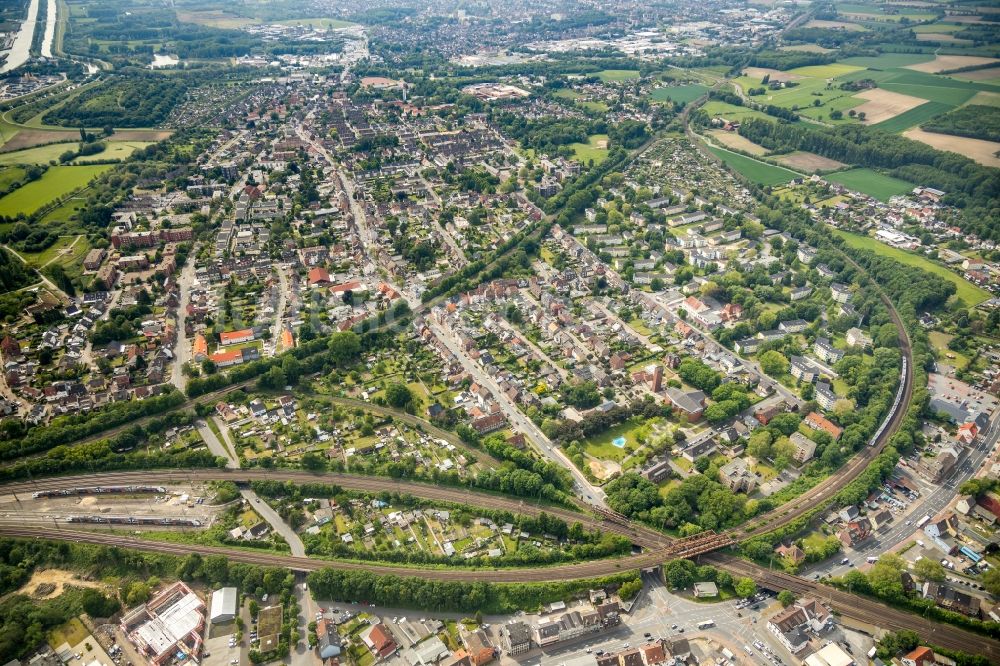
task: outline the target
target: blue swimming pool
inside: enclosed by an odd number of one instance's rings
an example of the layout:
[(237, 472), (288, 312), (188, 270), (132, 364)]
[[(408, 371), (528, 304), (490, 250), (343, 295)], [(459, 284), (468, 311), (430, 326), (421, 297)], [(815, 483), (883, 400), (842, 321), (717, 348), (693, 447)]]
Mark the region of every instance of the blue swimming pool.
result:
[(613, 445), (619, 448), (624, 448), (626, 443), (626, 439), (620, 436), (611, 441)]

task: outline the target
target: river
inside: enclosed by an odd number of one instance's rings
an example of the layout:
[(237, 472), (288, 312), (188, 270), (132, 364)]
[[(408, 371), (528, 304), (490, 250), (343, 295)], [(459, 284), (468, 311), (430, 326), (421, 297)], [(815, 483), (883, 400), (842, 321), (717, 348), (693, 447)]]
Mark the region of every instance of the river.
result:
[(54, 42), (57, 19), (57, 0), (47, 0), (47, 10), (45, 31), (41, 49), (41, 56), (51, 59), (53, 55), (52, 47)]
[(7, 72), (21, 66), (28, 60), (37, 18), (39, 4), (39, 0), (31, 0), (26, 19), (22, 24), (19, 32), (8, 55), (6, 60), (0, 69), (0, 73)]

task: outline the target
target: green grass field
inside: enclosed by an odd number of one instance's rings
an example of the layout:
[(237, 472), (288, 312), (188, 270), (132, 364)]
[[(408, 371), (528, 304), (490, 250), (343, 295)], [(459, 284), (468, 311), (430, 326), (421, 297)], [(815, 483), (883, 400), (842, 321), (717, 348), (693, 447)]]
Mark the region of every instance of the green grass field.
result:
[(803, 175), (794, 171), (755, 160), (750, 158), (724, 149), (708, 146), (709, 150), (718, 157), (728, 166), (752, 181), (762, 185), (775, 185), (784, 183)]
[(848, 188), (868, 195), (886, 202), (890, 197), (911, 191), (914, 185), (898, 179), (887, 176), (866, 168), (858, 168), (827, 175), (827, 180), (841, 184)]
[(596, 73), (596, 74), (603, 82), (617, 82), (638, 79), (640, 75), (639, 70), (603, 70)]
[(26, 185), (0, 199), (0, 214), (13, 217), (21, 213), (30, 214), (45, 206), (50, 202), (88, 184), (92, 179), (111, 168), (114, 165), (89, 165), (85, 166), (63, 166), (51, 167), (40, 179)]
[(835, 230), (836, 234), (844, 239), (847, 244), (852, 247), (869, 250), (883, 256), (887, 256), (901, 263), (917, 267), (955, 283), (957, 289), (956, 296), (968, 306), (972, 306), (991, 298), (991, 293), (970, 283), (955, 273), (923, 256), (886, 245), (873, 238), (839, 230)]
[(842, 63), (868, 68), (881, 69), (887, 69), (903, 67), (930, 61), (935, 57), (931, 54), (886, 53), (878, 56), (861, 56), (848, 58), (838, 61)]
[(697, 99), (703, 95), (708, 91), (709, 87), (699, 84), (688, 84), (687, 85), (659, 88), (655, 90), (651, 93), (651, 99), (658, 101), (663, 101), (670, 100), (681, 103), (687, 104)]
[(738, 106), (715, 100), (710, 100), (704, 104), (701, 108), (712, 117), (721, 117), (731, 121), (742, 121), (749, 118), (761, 118), (766, 119), (771, 118), (765, 113), (744, 107)]
[(0, 169), (0, 188), (7, 189), (15, 183), (21, 181), (24, 177), (26, 173), (26, 169), (21, 167), (12, 166)]
[(609, 151), (607, 147), (599, 147), (599, 143), (604, 142), (603, 145), (607, 145), (608, 136), (605, 134), (596, 134), (588, 137), (588, 143), (573, 143), (569, 146), (574, 150), (574, 159), (583, 163), (586, 163), (593, 158), (595, 165), (604, 161), (607, 157)]
[(860, 70), (860, 66), (841, 63), (831, 63), (833, 64), (801, 67), (789, 70), (789, 74), (813, 78), (827, 79), (839, 77)]
[(899, 115), (876, 124), (873, 126), (892, 133), (899, 133), (925, 122), (941, 114), (951, 110), (956, 107), (944, 103), (931, 101), (921, 105)]

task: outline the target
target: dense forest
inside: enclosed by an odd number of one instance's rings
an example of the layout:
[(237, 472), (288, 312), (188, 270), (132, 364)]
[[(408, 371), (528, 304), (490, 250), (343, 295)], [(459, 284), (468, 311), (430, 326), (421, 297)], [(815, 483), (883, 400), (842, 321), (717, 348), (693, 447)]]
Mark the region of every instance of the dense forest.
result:
[(106, 126), (123, 127), (151, 127), (163, 123), (172, 109), (179, 103), (183, 101), (188, 88), (187, 80), (181, 78), (131, 71), (128, 77), (113, 78), (105, 83), (83, 92), (70, 103), (54, 108), (43, 116), (43, 122), (59, 125), (77, 127), (102, 127)]
[(37, 281), (37, 275), (34, 270), (28, 267), (4, 248), (0, 248), (0, 293), (5, 293), (31, 284)]
[(968, 105), (954, 110), (936, 117), (922, 125), (923, 130), (991, 141), (1000, 141), (1000, 115), (994, 108), (980, 105)]
[(801, 150), (813, 152), (832, 159), (862, 166), (886, 169), (891, 175), (916, 184), (938, 188), (946, 192), (945, 202), (964, 209), (960, 225), (966, 233), (973, 233), (986, 240), (1000, 241), (1000, 226), (994, 222), (1000, 217), (1000, 181), (993, 170), (958, 154), (936, 150), (922, 143), (859, 125), (849, 125), (826, 129), (816, 129), (759, 119), (748, 119), (739, 129), (740, 135), (773, 151), (782, 152)]

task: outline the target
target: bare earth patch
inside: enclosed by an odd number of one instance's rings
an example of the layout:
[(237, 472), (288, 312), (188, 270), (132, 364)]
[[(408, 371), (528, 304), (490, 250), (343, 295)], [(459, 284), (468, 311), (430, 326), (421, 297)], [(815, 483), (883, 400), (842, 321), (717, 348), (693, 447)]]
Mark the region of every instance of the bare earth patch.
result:
[(798, 151), (778, 158), (779, 162), (784, 165), (798, 170), (813, 173), (820, 171), (828, 171), (837, 169), (847, 166), (843, 163), (810, 152)]
[(164, 140), (170, 137), (174, 133), (170, 130), (141, 130), (123, 129), (117, 131), (112, 135), (111, 140), (124, 141), (150, 141), (155, 142)]
[[(86, 587), (101, 589), (102, 585), (98, 583), (79, 579), (75, 573), (58, 569), (48, 569), (34, 572), (30, 580), (16, 592), (39, 600), (51, 598), (58, 596), (62, 593), (65, 586)], [(36, 590), (43, 593), (36, 595)], [(41, 590), (37, 589), (41, 586)]]
[(771, 81), (794, 81), (799, 80), (804, 77), (774, 69), (755, 67), (749, 67), (744, 70), (744, 75), (751, 78), (763, 79), (764, 75), (769, 75)]
[(967, 105), (979, 105), (996, 107), (1000, 107), (1000, 93), (988, 91), (980, 91), (971, 99), (967, 103)]
[(622, 470), (620, 464), (611, 461), (589, 460), (588, 464), (593, 475), (600, 480), (608, 479), (615, 474), (620, 474)]
[(910, 65), (909, 64), (906, 68), (927, 73), (935, 73), (957, 69), (965, 67), (983, 65), (994, 63), (1000, 63), (1000, 60), (993, 58), (974, 56), (948, 55), (938, 55), (932, 61)]
[(866, 28), (855, 23), (826, 20), (815, 20), (815, 19), (808, 22), (804, 27), (809, 28), (836, 29), (844, 29), (850, 31), (862, 31)]
[(867, 122), (873, 124), (892, 118), (925, 103), (928, 100), (876, 88), (859, 92), (855, 97), (868, 100), (863, 104), (854, 108), (857, 113), (865, 113)]
[(768, 152), (765, 148), (734, 132), (730, 132), (723, 130), (715, 130), (709, 133), (713, 140), (728, 148), (739, 150), (755, 156), (761, 156)]
[(916, 35), (917, 41), (921, 41), (947, 43), (971, 43), (971, 41), (966, 39), (958, 38), (952, 35), (943, 33), (919, 33)]
[[(979, 70), (958, 73), (951, 75), (954, 78), (975, 81), (991, 81), (1000, 79), (1000, 67), (992, 67)], [(984, 94), (984, 91), (977, 94)]]
[(9, 152), (51, 143), (59, 142), (70, 141), (79, 136), (77, 132), (67, 132), (43, 130), (39, 130), (21, 129), (11, 138), (0, 146), (0, 152)]
[(1000, 167), (1000, 158), (996, 155), (1000, 148), (1000, 143), (990, 141), (930, 132), (918, 128), (914, 128), (902, 133), (905, 137), (922, 142), (936, 149), (953, 152), (966, 156), (979, 163), (991, 167)]

